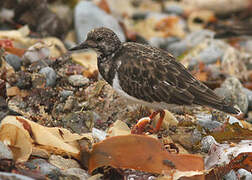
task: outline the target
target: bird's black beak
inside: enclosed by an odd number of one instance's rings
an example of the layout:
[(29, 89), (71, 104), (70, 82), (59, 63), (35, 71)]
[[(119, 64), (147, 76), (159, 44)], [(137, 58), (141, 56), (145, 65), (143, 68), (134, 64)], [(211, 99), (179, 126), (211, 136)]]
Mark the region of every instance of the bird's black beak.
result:
[(90, 40), (87, 40), (82, 43), (72, 48), (68, 49), (70, 51), (83, 50), (91, 48), (96, 48), (97, 47), (96, 43)]

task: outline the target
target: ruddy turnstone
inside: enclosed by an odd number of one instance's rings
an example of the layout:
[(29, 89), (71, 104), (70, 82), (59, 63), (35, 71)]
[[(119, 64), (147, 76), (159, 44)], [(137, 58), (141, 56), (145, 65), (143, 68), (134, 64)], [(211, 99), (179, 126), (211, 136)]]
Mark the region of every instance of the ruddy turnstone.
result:
[(172, 104), (183, 105), (204, 105), (223, 111), (227, 113), (238, 114), (240, 111), (226, 102), (205, 85), (193, 77), (189, 71), (170, 54), (164, 50), (149, 46), (132, 42), (121, 42), (115, 33), (111, 30), (107, 28), (102, 27), (100, 28), (94, 29), (89, 32), (85, 41), (77, 46), (70, 49), (70, 51), (92, 48), (98, 53), (98, 68), (101, 75), (120, 95), (133, 102), (148, 106), (157, 110), (149, 117), (153, 118), (156, 114), (160, 113), (160, 119), (154, 130), (158, 131), (161, 125), (164, 115), (165, 115), (163, 109), (168, 109)]

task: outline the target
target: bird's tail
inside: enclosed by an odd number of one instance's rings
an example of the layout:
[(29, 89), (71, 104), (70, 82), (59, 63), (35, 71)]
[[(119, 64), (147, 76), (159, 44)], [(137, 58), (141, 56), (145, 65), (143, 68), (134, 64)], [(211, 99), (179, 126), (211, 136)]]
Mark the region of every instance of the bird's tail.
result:
[(230, 105), (226, 104), (223, 105), (219, 108), (215, 108), (220, 110), (221, 110), (221, 111), (232, 114), (239, 114), (242, 112), (240, 110)]
[(225, 101), (224, 98), (221, 98), (215, 94), (212, 90), (206, 87), (205, 90), (206, 91), (201, 91), (198, 89), (194, 87), (191, 87), (191, 92), (195, 92), (197, 91), (194, 102), (195, 104), (204, 105), (214, 108), (227, 113), (234, 114), (240, 114), (241, 112), (241, 111)]

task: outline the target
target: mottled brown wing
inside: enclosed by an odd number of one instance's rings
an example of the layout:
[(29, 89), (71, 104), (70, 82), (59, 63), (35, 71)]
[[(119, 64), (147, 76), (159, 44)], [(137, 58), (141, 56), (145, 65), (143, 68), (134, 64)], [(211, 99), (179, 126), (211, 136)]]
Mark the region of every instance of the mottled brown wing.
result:
[(121, 62), (121, 66), (119, 68), (119, 81), (124, 83), (120, 84), (123, 90), (133, 97), (149, 102), (164, 102), (170, 104), (188, 105), (192, 104), (207, 105), (222, 110), (229, 106), (211, 90), (192, 76), (183, 65), (179, 63), (167, 52), (159, 49), (144, 45), (133, 43), (125, 43), (124, 46), (125, 50), (123, 54), (116, 59)]

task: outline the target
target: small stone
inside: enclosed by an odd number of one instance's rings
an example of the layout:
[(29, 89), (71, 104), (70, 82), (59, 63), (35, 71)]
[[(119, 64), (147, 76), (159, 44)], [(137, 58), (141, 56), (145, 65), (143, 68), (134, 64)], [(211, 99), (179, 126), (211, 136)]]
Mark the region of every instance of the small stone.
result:
[(217, 144), (217, 143), (214, 138), (215, 137), (210, 136), (206, 136), (202, 138), (201, 143), (201, 150), (206, 153), (208, 153), (208, 151), (209, 151), (212, 144)]
[(69, 169), (65, 169), (67, 170), (63, 171), (63, 174), (67, 176), (67, 175), (71, 175), (76, 177), (80, 179), (80, 180), (84, 180), (89, 178), (90, 176), (87, 171), (83, 170), (85, 169), (75, 168), (71, 168)]
[(32, 156), (40, 157), (41, 158), (48, 159), (49, 157), (49, 152), (46, 151), (46, 150), (39, 148), (33, 147), (32, 152)]
[(6, 91), (6, 93), (8, 97), (15, 96), (19, 94), (20, 94), (20, 89), (16, 86), (15, 86), (8, 88)]
[(39, 60), (49, 58), (50, 54), (50, 51), (48, 47), (44, 44), (39, 42), (40, 43), (37, 43), (30, 47), (28, 49), (23, 56), (22, 59), (25, 64), (30, 64), (34, 62), (39, 61)]
[(220, 97), (224, 97), (227, 102), (234, 105), (238, 105), (238, 106), (242, 112), (246, 114), (247, 113), (248, 105), (248, 100), (247, 96), (244, 92), (242, 87), (243, 87), (239, 80), (237, 78), (233, 77), (228, 77), (221, 86), (220, 88), (215, 89), (215, 91)]
[(144, 20), (147, 16), (148, 14), (145, 12), (137, 12), (132, 15), (132, 19), (136, 21), (139, 20)]
[(6, 62), (13, 67), (15, 71), (16, 71), (20, 70), (21, 66), (21, 58), (20, 58), (17, 56), (13, 54), (9, 54), (5, 55)]
[(66, 116), (62, 119), (63, 125), (63, 127), (71, 129), (73, 132), (81, 134), (81, 133), (85, 133), (90, 132), (94, 125), (94, 121), (96, 118), (95, 113), (91, 111), (81, 111), (83, 112), (79, 112), (71, 113)]
[(39, 72), (41, 74), (45, 75), (46, 79), (46, 86), (51, 87), (55, 86), (56, 82), (57, 76), (54, 70), (55, 69), (53, 69), (50, 67), (44, 67), (46, 68), (42, 68)]
[(232, 170), (222, 178), (225, 180), (237, 180), (238, 179), (234, 170)]
[(247, 171), (248, 170), (243, 169), (239, 169), (237, 172), (238, 175), (240, 179), (247, 180), (251, 180), (252, 178), (252, 173)]
[(32, 80), (31, 75), (31, 74), (27, 72), (21, 71), (17, 73), (16, 74), (17, 80), (16, 85), (21, 89), (30, 89), (32, 85), (31, 78)]
[(2, 142), (0, 140), (0, 159), (13, 159), (13, 155), (11, 150), (10, 150), (8, 146), (7, 146)]
[(25, 176), (19, 174), (11, 173), (4, 172), (0, 172), (0, 179), (3, 180), (35, 180), (35, 179)]
[(241, 120), (239, 120), (233, 116), (229, 115), (228, 114), (228, 119), (230, 120), (228, 120), (230, 124), (238, 123), (243, 129), (243, 124), (239, 121)]
[(106, 139), (107, 135), (107, 133), (105, 131), (97, 129), (98, 128), (92, 128), (92, 136), (100, 141), (102, 141)]
[(33, 160), (26, 162), (25, 165), (26, 167), (32, 170), (39, 170), (39, 172), (40, 172), (44, 175), (49, 175), (53, 174), (60, 173), (60, 169), (57, 167), (47, 162), (46, 160), (42, 159), (33, 159)]
[(78, 87), (86, 85), (89, 83), (89, 79), (81, 75), (70, 75), (68, 79), (70, 84), (73, 86)]
[[(219, 47), (217, 42), (212, 40), (211, 40), (209, 45), (203, 50), (195, 57), (194, 58), (198, 61), (200, 61), (204, 63), (205, 64), (210, 64), (214, 63), (218, 60), (221, 60), (223, 55), (224, 55), (224, 51)], [(189, 66), (191, 66), (191, 61), (190, 64)]]
[(197, 121), (195, 122), (197, 123), (201, 126), (209, 130), (210, 131), (212, 131), (217, 128), (221, 126), (223, 124), (217, 121), (213, 120), (212, 119), (212, 115), (210, 114), (200, 113), (202, 114), (197, 114), (196, 117)]
[(169, 45), (169, 46), (165, 49), (173, 55), (173, 56), (177, 57), (181, 55), (188, 50), (189, 47), (188, 46), (186, 42), (187, 41), (182, 40), (184, 41), (181, 41), (175, 42)]
[(248, 75), (248, 72), (247, 65), (245, 64), (247, 57), (248, 59), (247, 54), (243, 53), (242, 51), (238, 51), (238, 50), (232, 47), (228, 47), (225, 51), (222, 59), (221, 66), (222, 72), (231, 75), (229, 76), (233, 76), (239, 79), (246, 79)]
[(46, 77), (42, 74), (36, 73), (32, 73), (31, 82), (32, 80), (32, 87), (35, 88), (44, 88), (46, 84)]
[(197, 30), (199, 31), (195, 31), (187, 35), (185, 39), (187, 45), (191, 48), (196, 46), (200, 43), (207, 39), (212, 39), (214, 35), (214, 32), (213, 32), (209, 30)]
[(62, 170), (66, 170), (72, 168), (80, 168), (80, 166), (78, 162), (76, 160), (72, 159), (66, 159), (58, 155), (51, 155), (49, 159), (49, 163), (50, 163), (55, 166), (61, 169)]
[(75, 8), (74, 12), (75, 30), (76, 28), (77, 39), (79, 43), (83, 41), (87, 35), (87, 33), (91, 30), (95, 28), (102, 27), (106, 27), (112, 30), (118, 35), (119, 39), (123, 42), (125, 41), (125, 37), (123, 31), (118, 22), (114, 17), (108, 14), (104, 11), (95, 5), (94, 3), (85, 1), (80, 1)]
[(73, 96), (69, 96), (66, 101), (64, 106), (63, 111), (68, 111), (72, 110), (73, 106), (74, 108), (74, 102), (75, 104), (76, 100)]
[(178, 38), (174, 37), (162, 38), (164, 37), (153, 37), (149, 40), (149, 44), (152, 46), (158, 47), (164, 49), (165, 49), (170, 45), (173, 43), (178, 42), (179, 40)]
[(59, 100), (63, 101), (67, 99), (68, 97), (73, 95), (73, 91), (67, 90), (62, 90), (60, 93), (61, 99)]
[(184, 12), (183, 8), (177, 4), (170, 4), (166, 6), (164, 10), (166, 13), (171, 14), (182, 15)]
[(247, 95), (248, 103), (248, 110), (252, 110), (252, 91), (246, 88), (242, 87), (243, 92)]
[(252, 53), (252, 40), (249, 40), (245, 42), (245, 47), (244, 47), (247, 52)]

